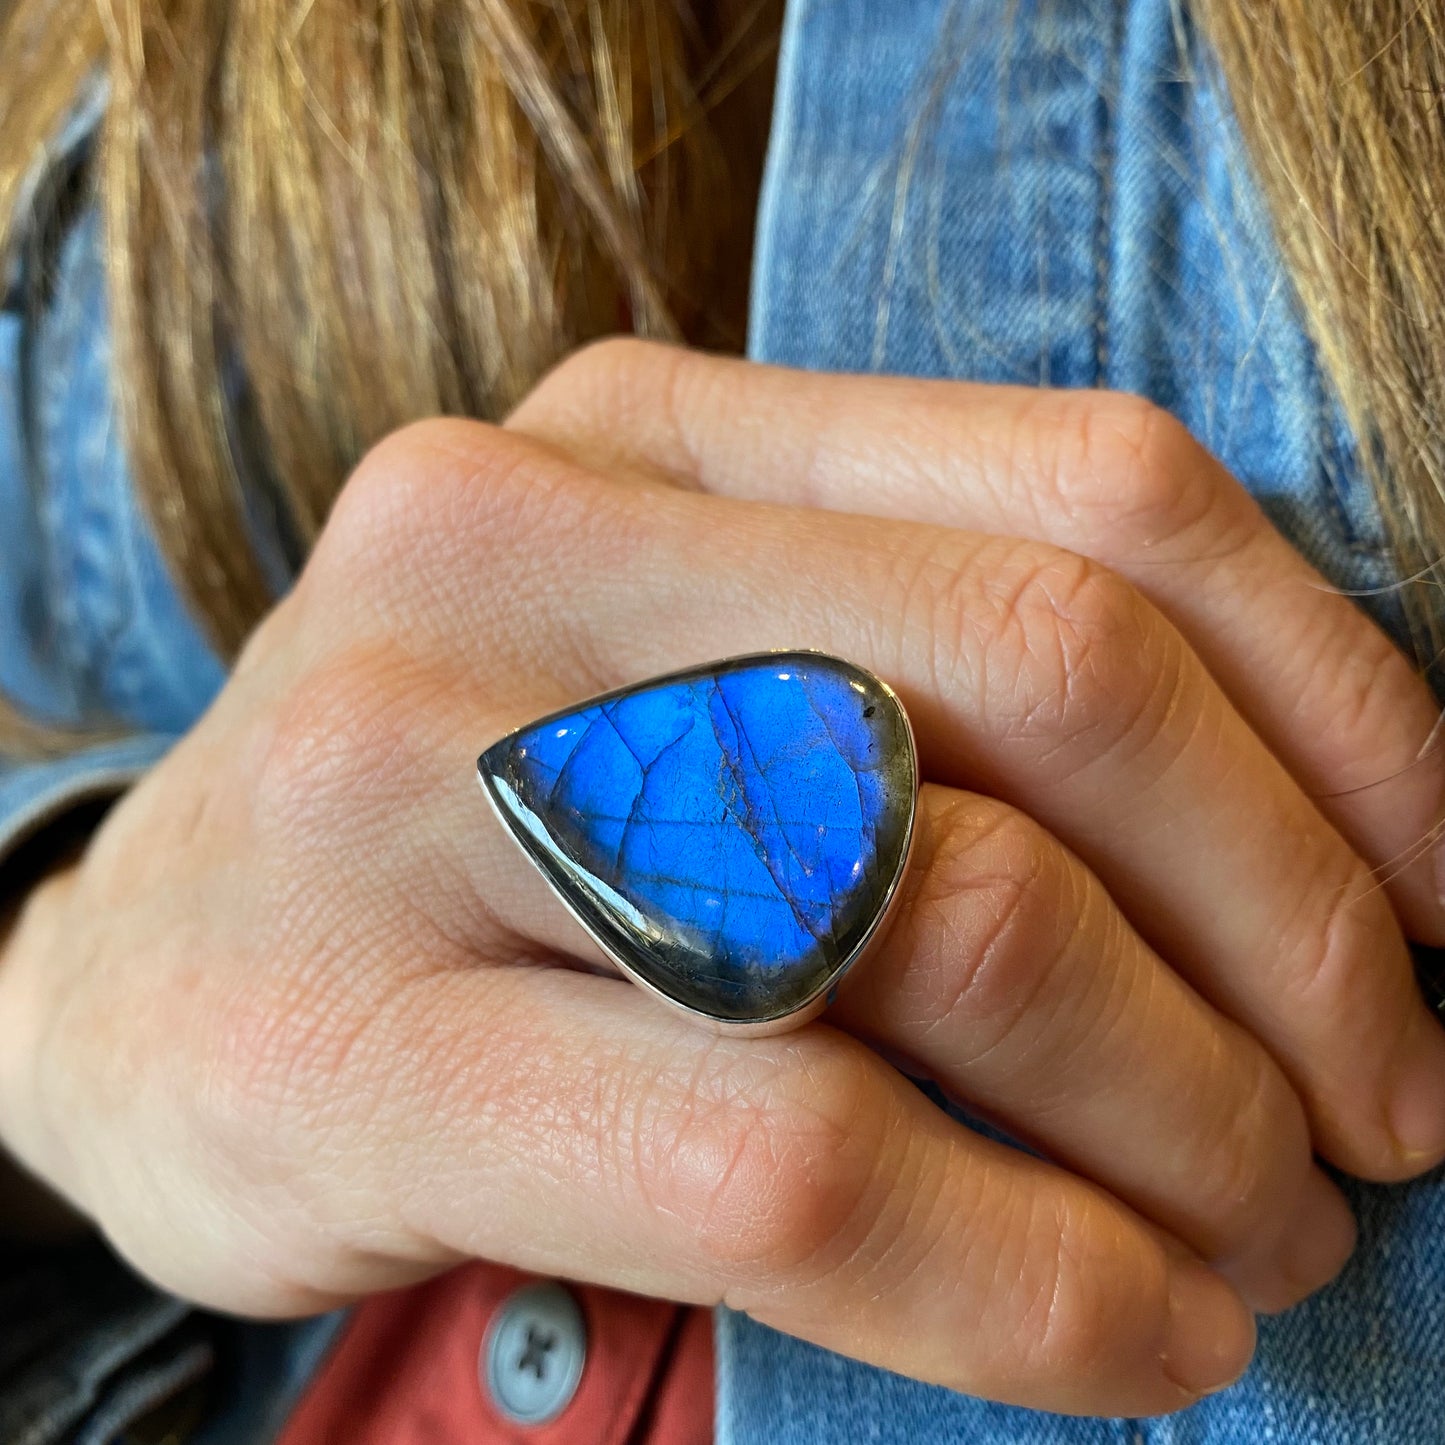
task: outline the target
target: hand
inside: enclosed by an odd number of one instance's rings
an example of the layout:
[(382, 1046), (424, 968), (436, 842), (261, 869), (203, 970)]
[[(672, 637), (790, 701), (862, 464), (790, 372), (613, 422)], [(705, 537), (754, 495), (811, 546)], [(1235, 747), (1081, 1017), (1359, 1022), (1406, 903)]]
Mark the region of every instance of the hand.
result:
[[(0, 968), (0, 1138), (162, 1285), (228, 1310), (311, 1311), (477, 1256), (682, 1300), (727, 1303), (830, 1348), (972, 1393), (1057, 1410), (1138, 1415), (1180, 1408), (1245, 1366), (1255, 1309), (1281, 1309), (1332, 1278), (1352, 1247), (1350, 1212), (1311, 1155), (1377, 1180), (1406, 1178), (1445, 1156), (1445, 1038), (1416, 994), (1402, 933), (1445, 941), (1431, 838), (1445, 789), (1431, 697), (1383, 636), (1294, 556), (1239, 487), (1160, 413), (1128, 398), (793, 374), (617, 342), (569, 360), (502, 429), (458, 421), (414, 425), (375, 449), (347, 486), (299, 584), (258, 631), (213, 709), (106, 821), (80, 865), (34, 893)], [(717, 657), (772, 647), (817, 647), (855, 660), (899, 687), (916, 725), (926, 783), (900, 921), (823, 1021), (768, 1041), (712, 1038), (598, 967), (597, 956), (487, 810), (472, 777), (475, 753), (506, 730), (597, 691)], [(902, 1060), (1048, 1156), (1041, 1160), (982, 1139), (935, 1108), (883, 1058)]]

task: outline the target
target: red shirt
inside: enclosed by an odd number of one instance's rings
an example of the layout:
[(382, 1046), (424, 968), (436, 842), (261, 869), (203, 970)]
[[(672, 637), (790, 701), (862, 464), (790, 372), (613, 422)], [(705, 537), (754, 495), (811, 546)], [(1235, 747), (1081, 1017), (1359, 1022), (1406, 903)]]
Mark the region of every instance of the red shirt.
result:
[[(713, 1437), (713, 1369), (711, 1316), (708, 1312), (583, 1285), (567, 1286), (585, 1324), (585, 1353), (574, 1395), (547, 1424), (526, 1425), (510, 1418), (487, 1384), (489, 1352), (495, 1353), (500, 1323), (516, 1320), (518, 1293), (536, 1277), (478, 1262), (409, 1289), (369, 1299), (356, 1307), (277, 1445), (710, 1445)], [(542, 1330), (523, 1347), (540, 1370), (557, 1341)], [(580, 1346), (574, 1330), (562, 1350)], [(529, 1363), (508, 1358), (507, 1369)]]

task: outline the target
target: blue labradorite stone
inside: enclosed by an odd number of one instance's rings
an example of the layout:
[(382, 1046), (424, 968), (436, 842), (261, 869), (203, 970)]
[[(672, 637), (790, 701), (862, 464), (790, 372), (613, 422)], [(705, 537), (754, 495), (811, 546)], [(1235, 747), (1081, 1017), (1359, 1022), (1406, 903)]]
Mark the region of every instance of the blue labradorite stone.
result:
[(528, 726), (491, 747), (478, 762), (483, 785), (518, 840), (586, 925), (634, 974), (690, 1009), (727, 1021), (758, 1022), (788, 1014), (824, 992), (856, 956), (878, 921), (905, 863), (917, 788), (916, 760), (909, 725), (893, 692), (868, 673), (820, 653), (773, 654), (734, 660), (618, 692)]

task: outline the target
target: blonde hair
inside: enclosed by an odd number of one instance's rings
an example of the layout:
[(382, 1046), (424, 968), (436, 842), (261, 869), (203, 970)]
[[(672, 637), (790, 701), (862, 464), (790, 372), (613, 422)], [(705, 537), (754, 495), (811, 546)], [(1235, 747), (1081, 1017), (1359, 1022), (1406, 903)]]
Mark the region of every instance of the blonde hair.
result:
[[(120, 401), (134, 477), (178, 582), (223, 655), (232, 655), (273, 598), (246, 538), (239, 471), (263, 469), (301, 553), (317, 535), (340, 483), (370, 443), (405, 421), (437, 412), (500, 417), (558, 357), (589, 338), (623, 329), (735, 349), (741, 344), (753, 210), (765, 144), (767, 78), (781, 0), (730, 0), (700, 8), (619, 0), (235, 0), (10, 0), (0, 0), (0, 255), (67, 115), (94, 77), (109, 87), (93, 170), (103, 216)], [(222, 399), (236, 371), (246, 379), (239, 406)]]
[(1275, 227), (1312, 340), (1358, 442), (1359, 460), (1376, 493), (1401, 576), (1409, 580), (1400, 593), (1420, 663), (1428, 669), (1439, 661), (1443, 618), (1438, 596), (1445, 570), (1445, 163), (1445, 14), (1421, 0), (1195, 0), (1197, 11), (1230, 82), (1235, 111), (1273, 211)]
[[(97, 77), (109, 88), (94, 175), (104, 213), (120, 398), (136, 482), (180, 586), (223, 654), (231, 655), (272, 600), (243, 524), (239, 470), (268, 477), (300, 553), (312, 542), (343, 479), (370, 441), (407, 419), (440, 411), (497, 417), (558, 357), (587, 338), (623, 328), (728, 347), (739, 344), (770, 67), (782, 0), (548, 0), (8, 0), (0, 0), (0, 256), (63, 120)], [(1445, 541), (1441, 430), (1445, 360), (1437, 335), (1445, 301), (1445, 125), (1445, 48), (1431, 8), (1410, 0), (1195, 0), (1222, 63), (1323, 363), (1355, 428), (1404, 573), (1430, 573)], [(1434, 643), (1433, 608), (1416, 608), (1423, 656)], [(230, 366), (246, 379), (240, 406), (223, 401)]]

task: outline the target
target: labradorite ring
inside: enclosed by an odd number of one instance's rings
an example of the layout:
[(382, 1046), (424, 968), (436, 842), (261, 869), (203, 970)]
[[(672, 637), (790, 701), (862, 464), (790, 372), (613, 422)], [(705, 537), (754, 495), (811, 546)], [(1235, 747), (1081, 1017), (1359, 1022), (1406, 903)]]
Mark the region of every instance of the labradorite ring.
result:
[(918, 763), (912, 728), (899, 698), (885, 682), (855, 664), (818, 652), (797, 650), (731, 658), (619, 689), (530, 723), (490, 746), (477, 763), (482, 787), (509, 832), (611, 961), (641, 987), (714, 1029), (762, 1035), (796, 1026), (825, 1008), (843, 977), (882, 936), (909, 860), (918, 791)]

